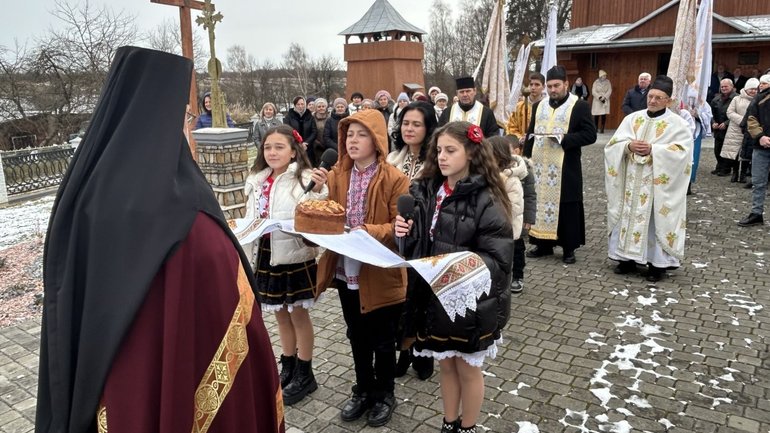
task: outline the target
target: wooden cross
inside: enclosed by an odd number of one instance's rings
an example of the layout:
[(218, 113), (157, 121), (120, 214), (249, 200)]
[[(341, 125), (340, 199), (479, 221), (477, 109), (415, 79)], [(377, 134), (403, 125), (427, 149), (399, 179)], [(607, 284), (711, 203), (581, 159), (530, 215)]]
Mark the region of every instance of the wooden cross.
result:
[[(191, 10), (203, 10), (206, 6), (204, 2), (196, 0), (150, 0), (151, 3), (161, 4), (175, 6), (179, 7), (180, 17), (180, 25), (183, 56), (194, 61), (193, 55)], [(190, 113), (197, 117), (199, 114), (197, 98), (197, 89), (195, 77), (195, 71), (193, 68), (189, 99), (189, 105)], [(194, 158), (197, 160), (194, 138), (189, 133), (189, 139), (190, 149)]]

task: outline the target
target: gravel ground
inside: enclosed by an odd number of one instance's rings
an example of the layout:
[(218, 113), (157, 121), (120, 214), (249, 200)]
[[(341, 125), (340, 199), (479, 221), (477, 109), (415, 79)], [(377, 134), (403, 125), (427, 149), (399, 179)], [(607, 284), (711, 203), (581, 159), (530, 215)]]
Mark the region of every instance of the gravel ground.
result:
[(37, 297), (43, 293), (42, 273), (43, 243), (43, 236), (34, 236), (30, 239), (0, 251), (0, 328), (11, 325), (41, 314), (41, 306), (36, 301)]

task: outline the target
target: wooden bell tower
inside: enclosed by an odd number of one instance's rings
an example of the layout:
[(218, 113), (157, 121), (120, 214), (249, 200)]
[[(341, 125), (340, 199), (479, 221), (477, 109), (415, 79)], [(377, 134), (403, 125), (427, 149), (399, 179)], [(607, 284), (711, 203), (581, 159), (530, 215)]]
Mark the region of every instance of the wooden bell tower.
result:
[[(361, 92), (365, 97), (373, 99), (377, 91), (383, 89), (389, 91), (394, 99), (403, 91), (410, 93), (419, 88), (424, 89), (424, 77), (422, 65), (424, 54), (424, 46), (421, 38), (426, 32), (407, 22), (393, 7), (387, 0), (376, 0), (361, 19), (339, 34), (345, 36), (344, 59), (347, 63), (347, 80), (345, 96), (348, 100), (353, 92)], [(355, 36), (359, 42), (351, 41)]]

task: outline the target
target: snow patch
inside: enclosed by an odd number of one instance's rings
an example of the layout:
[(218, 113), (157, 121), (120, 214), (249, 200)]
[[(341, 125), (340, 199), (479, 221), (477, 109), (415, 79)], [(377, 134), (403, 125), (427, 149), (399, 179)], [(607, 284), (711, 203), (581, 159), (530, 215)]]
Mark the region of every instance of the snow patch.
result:
[(536, 425), (526, 421), (518, 421), (515, 423), (519, 426), (518, 433), (540, 433), (539, 429)]
[(692, 265), (697, 269), (704, 268), (708, 266), (708, 262), (704, 263), (692, 262)]

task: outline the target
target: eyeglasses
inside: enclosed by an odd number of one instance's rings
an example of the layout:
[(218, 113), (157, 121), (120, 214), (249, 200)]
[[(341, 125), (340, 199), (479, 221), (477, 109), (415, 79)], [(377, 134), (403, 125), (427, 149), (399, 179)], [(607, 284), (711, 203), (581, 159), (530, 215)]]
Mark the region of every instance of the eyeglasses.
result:
[(647, 97), (648, 100), (655, 101), (660, 101), (665, 100), (670, 98), (667, 96), (662, 96), (652, 95), (648, 94)]

